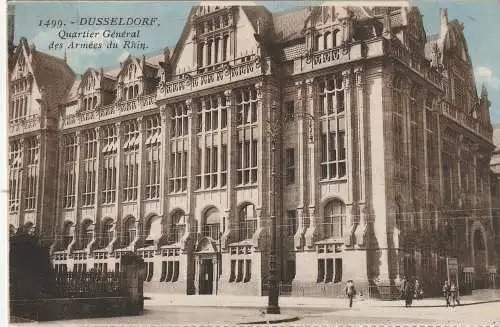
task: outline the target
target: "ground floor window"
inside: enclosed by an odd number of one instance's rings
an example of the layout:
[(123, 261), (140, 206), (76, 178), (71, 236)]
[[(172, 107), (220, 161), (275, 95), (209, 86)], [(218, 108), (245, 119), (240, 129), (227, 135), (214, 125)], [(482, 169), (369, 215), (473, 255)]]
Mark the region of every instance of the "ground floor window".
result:
[(54, 266), (54, 270), (58, 273), (67, 273), (67, 265), (65, 264), (55, 264)]
[(152, 280), (154, 269), (154, 263), (152, 262), (145, 262), (146, 273), (144, 279), (144, 281), (149, 282)]
[(331, 283), (332, 281), (335, 283), (342, 281), (342, 258), (323, 258), (318, 260), (318, 266), (317, 283)]
[(94, 263), (94, 270), (98, 272), (102, 272), (106, 273), (107, 271), (107, 263)]
[(160, 282), (175, 282), (178, 280), (179, 274), (179, 261), (163, 261), (162, 264), (162, 271), (160, 279)]
[(245, 259), (239, 259), (237, 260), (231, 260), (230, 267), (231, 268), (229, 282), (235, 282), (237, 283), (242, 282), (246, 283), (250, 281), (251, 279), (251, 260), (249, 259), (243, 260)]
[(82, 263), (84, 264), (74, 264), (73, 268), (73, 272), (79, 273), (83, 273), (87, 271), (86, 263)]

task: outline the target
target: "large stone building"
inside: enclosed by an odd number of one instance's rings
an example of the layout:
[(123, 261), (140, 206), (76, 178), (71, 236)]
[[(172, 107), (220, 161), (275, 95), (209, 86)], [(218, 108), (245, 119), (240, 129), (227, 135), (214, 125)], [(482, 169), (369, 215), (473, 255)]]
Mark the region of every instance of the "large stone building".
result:
[(375, 296), (406, 276), (415, 276), (430, 288), (446, 277), (446, 257), (457, 258), (462, 281), (486, 280), (495, 261), (491, 214), (489, 162), (494, 149), (486, 89), (478, 96), (462, 23), (448, 20), (446, 10), (442, 10), (439, 35), (426, 35), (418, 8), (316, 7), (275, 14), (260, 6), (200, 6), (192, 8), (177, 45), (156, 56), (128, 57), (114, 70), (88, 69), (79, 80), (64, 60), (41, 53), (22, 39), (15, 52), (10, 77), (9, 142), (10, 228), (35, 229), (51, 251), (57, 271), (118, 270), (121, 255), (133, 251), (146, 260), (146, 291), (204, 294), (211, 293), (264, 294), (267, 286), (272, 217), (277, 217), (278, 269), (285, 292), (307, 296), (341, 294), (342, 281), (353, 278), (361, 290)]
[[(496, 269), (497, 272), (500, 271), (500, 259), (498, 256), (500, 253), (500, 124), (497, 124), (494, 129), (493, 134), (493, 142), (496, 147), (493, 153), (490, 164), (491, 164), (491, 189), (492, 203), (493, 225), (493, 230), (495, 234), (496, 238), (495, 237), (496, 243), (495, 244), (497, 256)], [(497, 275), (496, 283), (495, 287), (500, 287), (500, 280)]]

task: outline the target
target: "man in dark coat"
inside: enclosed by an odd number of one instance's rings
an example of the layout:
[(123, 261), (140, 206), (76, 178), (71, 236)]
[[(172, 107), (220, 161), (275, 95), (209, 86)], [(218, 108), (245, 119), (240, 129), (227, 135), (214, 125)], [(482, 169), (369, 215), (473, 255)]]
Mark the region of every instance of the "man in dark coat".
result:
[(346, 284), (346, 286), (345, 290), (346, 294), (349, 299), (349, 307), (352, 307), (354, 295), (355, 297), (356, 293), (356, 292), (353, 281), (352, 280), (348, 280)]

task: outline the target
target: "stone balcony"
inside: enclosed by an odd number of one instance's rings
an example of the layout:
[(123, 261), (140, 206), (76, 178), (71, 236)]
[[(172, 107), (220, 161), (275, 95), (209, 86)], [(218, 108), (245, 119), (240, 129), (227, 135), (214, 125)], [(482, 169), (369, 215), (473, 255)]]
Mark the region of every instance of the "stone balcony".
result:
[(451, 104), (443, 101), (442, 106), (442, 115), (452, 120), (461, 126), (462, 126), (473, 132), (473, 133), (481, 136), (491, 142), (491, 131), (478, 120), (469, 115), (466, 114)]
[(148, 110), (156, 107), (156, 94), (150, 94), (152, 95), (143, 96), (130, 100), (118, 102), (91, 110), (83, 111), (73, 114), (64, 116), (59, 120), (59, 129), (67, 129), (98, 122), (98, 121), (107, 120), (123, 116), (129, 114)]
[(204, 90), (256, 77), (267, 73), (270, 64), (269, 59), (265, 59), (255, 55), (253, 55), (250, 60), (244, 62), (223, 64), (217, 69), (201, 73), (194, 72), (185, 73), (178, 75), (171, 81), (161, 81), (157, 91), (158, 99), (163, 99), (172, 98), (180, 95)]
[(23, 117), (9, 123), (9, 136), (13, 136), (26, 133), (32, 132), (38, 130), (42, 128), (42, 120), (39, 114)]

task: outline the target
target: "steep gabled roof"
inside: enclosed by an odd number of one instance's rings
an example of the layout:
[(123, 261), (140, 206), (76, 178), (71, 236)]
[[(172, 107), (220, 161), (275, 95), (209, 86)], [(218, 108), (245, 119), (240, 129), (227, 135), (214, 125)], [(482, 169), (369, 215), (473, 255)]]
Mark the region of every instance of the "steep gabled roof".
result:
[(33, 48), (31, 51), (31, 63), (33, 70), (33, 74), (39, 88), (45, 90), (48, 108), (53, 108), (65, 98), (67, 92), (73, 84), (76, 78), (75, 74), (64, 59), (52, 56), (39, 51)]
[(253, 28), (256, 33), (260, 30), (259, 34), (266, 36), (270, 36), (274, 29), (273, 26), (273, 16), (269, 10), (263, 6), (241, 6), (242, 9), (248, 18), (251, 23)]
[(273, 19), (275, 34), (278, 41), (285, 42), (293, 40), (299, 38), (303, 37), (304, 23), (310, 12), (308, 8), (302, 8), (300, 9), (282, 13), (277, 13), (273, 14)]

